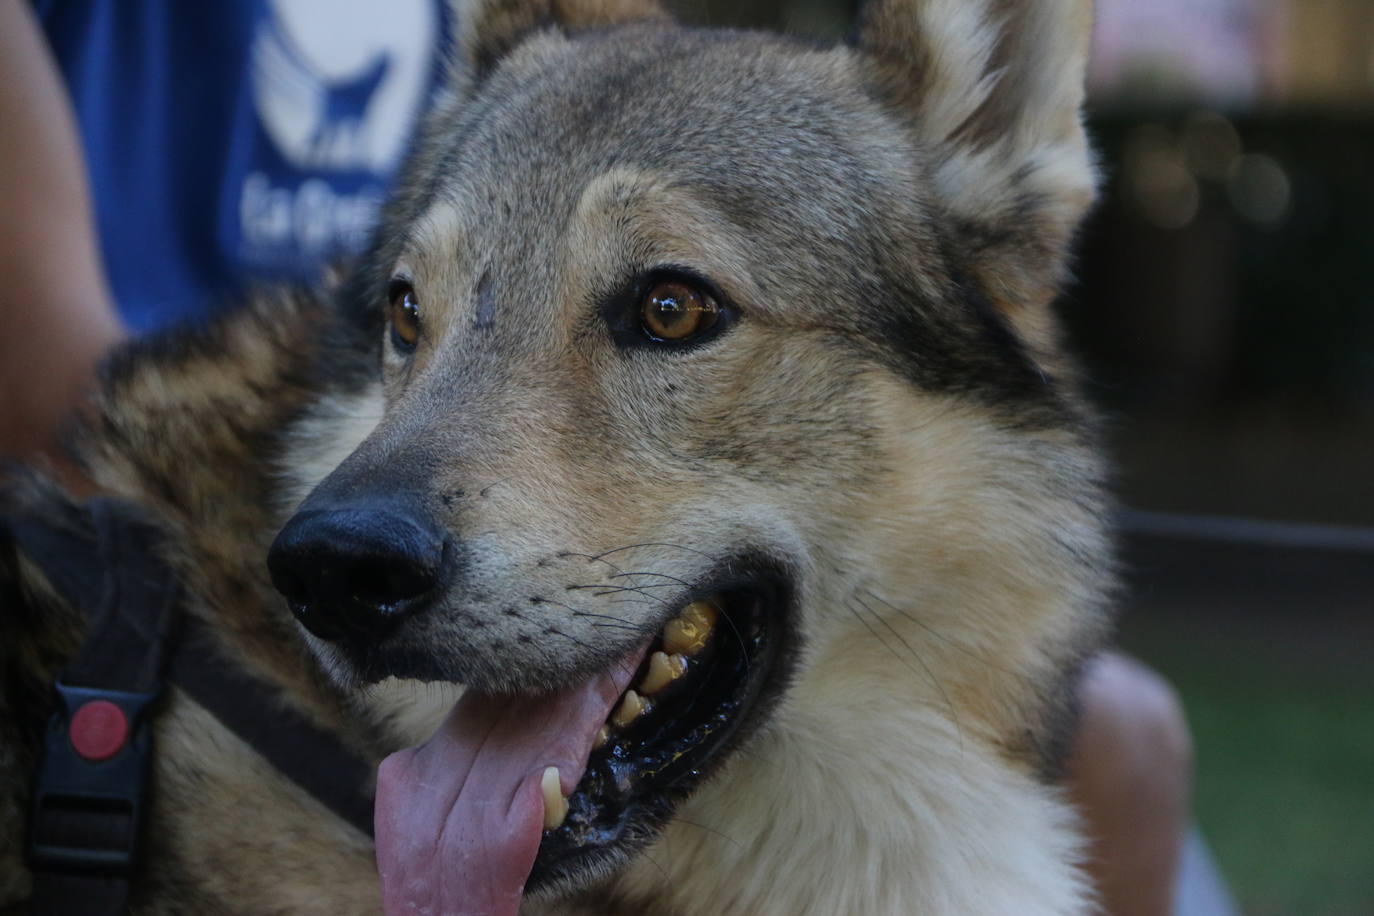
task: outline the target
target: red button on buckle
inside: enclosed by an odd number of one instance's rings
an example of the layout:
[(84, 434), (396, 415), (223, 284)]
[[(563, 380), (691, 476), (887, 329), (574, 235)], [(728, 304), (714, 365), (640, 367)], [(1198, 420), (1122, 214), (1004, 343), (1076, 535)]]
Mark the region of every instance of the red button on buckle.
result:
[(129, 735), (129, 725), (126, 715), (118, 705), (107, 700), (91, 700), (79, 707), (70, 720), (69, 739), (78, 755), (91, 762), (100, 762), (112, 758), (124, 747)]

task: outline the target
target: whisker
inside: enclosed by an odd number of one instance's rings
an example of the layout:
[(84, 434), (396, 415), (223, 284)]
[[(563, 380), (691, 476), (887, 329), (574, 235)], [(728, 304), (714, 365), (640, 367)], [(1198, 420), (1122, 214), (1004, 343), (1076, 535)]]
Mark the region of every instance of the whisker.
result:
[(680, 816), (673, 817), (673, 823), (680, 823), (697, 828), (715, 835), (727, 841), (739, 849), (744, 849), (743, 845), (730, 836), (719, 830), (697, 822), (689, 820)]
[(1009, 674), (1017, 673), (997, 664), (987, 657), (941, 633), (917, 616), (908, 611), (894, 605), (869, 589), (864, 587), (863, 591), (872, 598), (902, 616), (909, 621), (921, 627), (931, 635), (950, 647), (957, 650), (982, 663)]
[(573, 616), (578, 616), (579, 612), (578, 609), (564, 603), (551, 599), (540, 596), (538, 604), (547, 604), (557, 606), (565, 609), (571, 612)]
[(647, 547), (668, 547), (693, 553), (717, 563), (719, 558), (696, 549), (669, 542), (642, 542), (644, 543), (633, 544), (609, 550), (597, 555), (595, 559), (600, 559), (613, 554), (629, 550)]
[(653, 632), (646, 627), (637, 626), (629, 624), (620, 624), (599, 622), (597, 623), (591, 623), (590, 626), (600, 628), (610, 628), (634, 632), (643, 633)]
[(728, 623), (740, 646), (741, 650), (741, 656), (744, 660), (746, 669), (746, 678), (750, 677), (751, 669), (747, 645), (737, 627), (728, 613), (721, 613), (719, 616)]
[(641, 855), (650, 862), (659, 872), (665, 882), (668, 880), (668, 875), (662, 866), (645, 851), (641, 851)]
[[(946, 690), (914, 647), (889, 623), (871, 607), (855, 596), (854, 600), (867, 611), (895, 637), (905, 647), (912, 657), (921, 667), (927, 678), (940, 694), (950, 714), (950, 718), (959, 734), (961, 753), (963, 746), (963, 735), (962, 726), (956, 710)], [(901, 654), (889, 643), (881, 638), (880, 634), (867, 623), (857, 609), (850, 606), (855, 615), (898, 659), (902, 660)], [(914, 672), (910, 665), (904, 661), (904, 665)]]
[(623, 572), (609, 577), (613, 579), (617, 578), (635, 576), (653, 576), (670, 580), (670, 583), (661, 583), (657, 585), (648, 585), (642, 587), (666, 587), (673, 582), (689, 589), (693, 588), (691, 584), (682, 579), (665, 574), (649, 571), (635, 571), (633, 572)]
[(568, 590), (597, 588), (605, 590), (593, 595), (601, 597), (618, 592), (633, 592), (667, 607), (673, 607), (669, 602), (662, 598), (646, 593), (643, 587), (614, 585), (608, 583), (568, 586)]
[(633, 621), (611, 615), (600, 614), (596, 613), (583, 611), (574, 609), (571, 616), (578, 617), (591, 617), (614, 621), (627, 625), (634, 625)]
[(617, 573), (621, 573), (621, 568), (615, 564), (603, 559), (599, 556), (571, 551), (564, 551), (557, 555), (560, 557), (573, 557), (586, 559), (589, 562), (599, 562), (609, 567)]
[(479, 498), (484, 498), (490, 490), (503, 483), (512, 479), (517, 475), (508, 475), (508, 476), (500, 478), (481, 488), (478, 493)]

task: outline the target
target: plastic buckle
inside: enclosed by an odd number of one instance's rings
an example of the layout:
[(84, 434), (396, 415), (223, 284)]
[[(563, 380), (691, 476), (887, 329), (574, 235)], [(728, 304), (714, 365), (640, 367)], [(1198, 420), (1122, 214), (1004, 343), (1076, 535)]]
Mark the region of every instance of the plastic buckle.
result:
[(128, 873), (137, 860), (143, 815), (143, 802), (150, 762), (151, 732), (143, 713), (161, 692), (139, 693), (71, 686), (58, 682), (55, 689), (61, 702), (48, 721), (42, 756), (35, 780), (29, 842), (30, 861), (35, 869), (91, 873)]

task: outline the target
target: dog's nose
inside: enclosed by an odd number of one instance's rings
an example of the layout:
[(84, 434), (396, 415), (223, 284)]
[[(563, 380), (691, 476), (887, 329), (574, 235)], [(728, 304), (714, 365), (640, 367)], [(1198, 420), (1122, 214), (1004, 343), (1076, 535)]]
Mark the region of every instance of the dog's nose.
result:
[(444, 552), (444, 536), (427, 525), (386, 511), (363, 509), (304, 510), (292, 518), (275, 539), (267, 557), (272, 583), (288, 601), (295, 616), (312, 633), (325, 640), (374, 640), (382, 638), (407, 616), (425, 607), (439, 586)]

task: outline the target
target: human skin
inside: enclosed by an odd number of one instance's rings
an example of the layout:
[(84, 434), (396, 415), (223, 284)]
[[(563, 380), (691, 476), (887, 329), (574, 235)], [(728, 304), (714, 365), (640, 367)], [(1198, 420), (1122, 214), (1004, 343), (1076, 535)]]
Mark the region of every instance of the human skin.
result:
[(1081, 715), (1067, 764), (1069, 794), (1083, 815), (1088, 842), (1088, 864), (1105, 911), (1113, 916), (1167, 916), (1172, 913), (1178, 865), (1191, 813), (1192, 744), (1182, 707), (1172, 687), (1152, 670), (1134, 659), (1107, 651), (1088, 662), (1080, 690)]
[(26, 1), (0, 0), (0, 392), (0, 455), (49, 462), (68, 483), (82, 490), (86, 486), (62, 455), (58, 439), (62, 419), (83, 400), (97, 359), (124, 336), (103, 274), (96, 239), (91, 201), (73, 114), (50, 51)]

